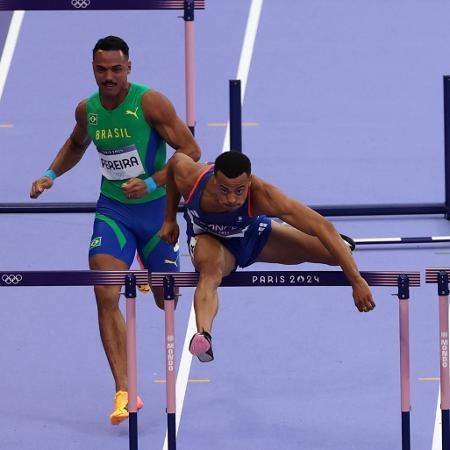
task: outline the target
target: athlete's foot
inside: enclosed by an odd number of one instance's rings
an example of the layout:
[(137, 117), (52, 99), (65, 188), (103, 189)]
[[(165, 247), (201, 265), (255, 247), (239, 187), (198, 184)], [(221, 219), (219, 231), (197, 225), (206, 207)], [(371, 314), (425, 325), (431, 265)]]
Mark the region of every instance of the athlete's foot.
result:
[(149, 284), (146, 284), (142, 285), (137, 285), (137, 287), (139, 290), (141, 292), (145, 294), (149, 293), (151, 290), (151, 288)]
[[(128, 419), (129, 415), (128, 406), (128, 391), (117, 391), (115, 395), (114, 404), (115, 402), (115, 409), (109, 418), (112, 425), (117, 425), (124, 421)], [(140, 410), (144, 406), (143, 402), (139, 396), (137, 398), (137, 409)]]
[(212, 339), (210, 334), (205, 331), (194, 334), (191, 340), (189, 346), (189, 350), (193, 355), (198, 357), (201, 362), (210, 362), (214, 360), (211, 342)]

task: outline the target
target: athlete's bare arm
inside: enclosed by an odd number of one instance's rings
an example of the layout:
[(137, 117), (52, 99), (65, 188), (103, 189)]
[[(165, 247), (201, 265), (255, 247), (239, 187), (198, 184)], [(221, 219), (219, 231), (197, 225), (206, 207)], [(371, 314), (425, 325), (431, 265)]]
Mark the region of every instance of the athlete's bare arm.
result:
[[(86, 125), (86, 101), (84, 100), (77, 105), (75, 113), (76, 124), (70, 136), (60, 149), (55, 158), (48, 168), (52, 170), (59, 176), (73, 168), (82, 158), (91, 141), (88, 135)], [(43, 176), (32, 183), (30, 198), (37, 198), (46, 189), (52, 188), (53, 180), (47, 176)]]
[[(186, 125), (177, 115), (172, 103), (162, 94), (156, 91), (150, 90), (145, 93), (142, 97), (142, 107), (146, 121), (152, 127), (157, 130), (161, 137), (178, 153), (184, 154), (196, 161), (200, 158), (201, 151), (192, 134)], [(144, 196), (148, 193), (148, 186), (144, 181), (138, 178), (132, 178), (122, 185), (125, 195), (140, 198)], [(151, 175), (151, 176), (158, 187), (166, 184), (167, 170), (167, 166), (163, 166), (165, 167)]]
[(207, 166), (204, 164), (195, 162), (187, 155), (180, 153), (176, 153), (168, 162), (166, 166), (167, 170), (166, 187), (167, 194), (166, 199), (165, 219), (162, 227), (159, 233), (161, 238), (165, 240), (173, 246), (177, 242), (179, 234), (179, 228), (176, 221), (176, 216), (180, 199), (182, 197), (186, 200), (198, 177)]
[(370, 289), (365, 281), (361, 276), (352, 255), (342, 243), (342, 239), (332, 223), (316, 212), (304, 204), (296, 200), (289, 197), (276, 187), (252, 175), (252, 191), (253, 211), (255, 215), (264, 214), (280, 218), (285, 222), (299, 230), (312, 236), (317, 237), (330, 253), (335, 257), (353, 288), (354, 292), (355, 301), (368, 307), (375, 306)]
[[(171, 102), (162, 94), (156, 91), (147, 91), (142, 98), (142, 106), (146, 120), (151, 126), (155, 128), (163, 139), (177, 152), (189, 156), (192, 160), (197, 161), (200, 159), (201, 153), (200, 149), (192, 134), (184, 122), (178, 116)], [(166, 167), (160, 171), (154, 174), (153, 177), (157, 185), (165, 185)]]

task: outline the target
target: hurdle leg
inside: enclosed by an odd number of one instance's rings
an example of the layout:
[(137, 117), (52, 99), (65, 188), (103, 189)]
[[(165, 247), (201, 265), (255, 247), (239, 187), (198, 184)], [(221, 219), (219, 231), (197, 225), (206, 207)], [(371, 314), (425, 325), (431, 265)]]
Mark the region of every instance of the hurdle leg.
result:
[(410, 441), (410, 369), (409, 342), (409, 278), (405, 275), (400, 275), (398, 279), (399, 316), (400, 342), (400, 374), (401, 396), (401, 412), (402, 434), (402, 450), (410, 450), (411, 446)]
[(194, 47), (195, 49), (194, 40), (194, 13), (195, 9), (194, 0), (184, 0), (184, 7), (185, 35), (185, 69), (186, 115), (186, 122), (192, 134), (195, 136), (195, 80)]
[(165, 330), (166, 367), (166, 400), (167, 422), (168, 450), (176, 450), (176, 382), (175, 359), (175, 338), (174, 315), (175, 303), (174, 280), (173, 276), (167, 275), (163, 279), (164, 291)]
[(137, 414), (137, 391), (136, 334), (136, 277), (132, 274), (126, 275), (125, 282), (126, 312), (126, 337), (127, 359), (128, 394), (129, 428), (129, 450), (138, 450)]
[(241, 80), (229, 80), (229, 91), (230, 113), (230, 149), (235, 151), (242, 152), (242, 118), (241, 91)]
[(440, 384), (441, 404), (442, 436), (442, 449), (446, 449), (450, 448), (450, 436), (449, 413), (450, 400), (449, 391), (449, 310), (448, 295), (449, 297), (449, 282), (447, 272), (440, 272), (438, 276), (439, 314), (439, 333), (440, 355)]

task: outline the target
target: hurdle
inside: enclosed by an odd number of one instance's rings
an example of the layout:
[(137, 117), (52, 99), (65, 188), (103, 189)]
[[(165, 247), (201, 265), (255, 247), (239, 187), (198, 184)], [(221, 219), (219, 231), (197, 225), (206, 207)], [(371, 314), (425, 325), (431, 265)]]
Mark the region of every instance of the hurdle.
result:
[(438, 289), (439, 311), (439, 338), (440, 360), (440, 388), (441, 402), (440, 406), (441, 410), (442, 432), (442, 448), (447, 450), (450, 446), (450, 430), (449, 411), (450, 407), (449, 360), (449, 278), (450, 268), (426, 268), (426, 283), (437, 284)]
[(437, 244), (446, 242), (450, 242), (450, 236), (420, 236), (416, 237), (386, 237), (378, 238), (374, 237), (370, 238), (357, 238), (353, 239), (357, 247), (366, 245), (370, 246), (379, 245), (406, 244)]
[[(168, 450), (176, 450), (176, 370), (175, 335), (174, 331), (175, 287), (197, 287), (199, 274), (191, 272), (167, 273), (149, 272), (145, 270), (115, 271), (93, 271), (89, 270), (69, 271), (25, 271), (12, 270), (0, 272), (0, 287), (67, 286), (124, 285), (126, 302), (127, 352), (127, 367), (129, 382), (129, 450), (138, 450), (136, 343), (136, 313), (135, 304), (137, 284), (144, 284), (148, 282), (152, 286), (164, 288), (166, 380), (166, 410), (167, 418)], [(400, 353), (401, 416), (402, 450), (410, 450), (410, 373), (409, 350), (409, 287), (420, 287), (420, 272), (385, 271), (383, 272), (360, 272), (370, 286), (393, 287), (397, 285), (399, 304)], [(241, 271), (233, 273), (222, 280), (221, 287), (324, 287), (351, 286), (343, 272), (339, 271)]]
[[(344, 217), (359, 216), (381, 216), (404, 215), (444, 215), (446, 219), (450, 219), (450, 75), (443, 75), (444, 122), (444, 154), (445, 176), (445, 185), (444, 187), (445, 199), (444, 203), (400, 204), (362, 204), (354, 205), (350, 204), (346, 205), (308, 205), (313, 209), (325, 216), (340, 216)], [(242, 106), (240, 96), (240, 85), (239, 80), (230, 80), (230, 89), (229, 93), (230, 109), (230, 127), (234, 129), (235, 140), (230, 143), (232, 149), (242, 151), (242, 144), (240, 141), (241, 131), (237, 131), (242, 127), (241, 117), (242, 115), (241, 110)]]

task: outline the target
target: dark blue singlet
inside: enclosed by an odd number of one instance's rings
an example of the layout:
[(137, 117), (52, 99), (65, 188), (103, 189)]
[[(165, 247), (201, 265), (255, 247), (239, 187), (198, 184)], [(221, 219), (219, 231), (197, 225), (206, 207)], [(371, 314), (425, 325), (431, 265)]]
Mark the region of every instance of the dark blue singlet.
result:
[[(192, 256), (196, 235), (207, 233), (216, 237), (227, 250), (235, 257), (237, 266), (246, 267), (253, 264), (266, 243), (271, 231), (271, 220), (264, 215), (253, 217), (251, 210), (251, 195), (250, 190), (247, 198), (243, 205), (235, 211), (220, 213), (207, 213), (200, 208), (200, 199), (207, 182), (213, 174), (213, 166), (211, 165), (198, 178), (185, 204), (184, 216), (187, 223), (187, 234), (189, 250)], [(194, 237), (194, 245), (192, 239)]]

